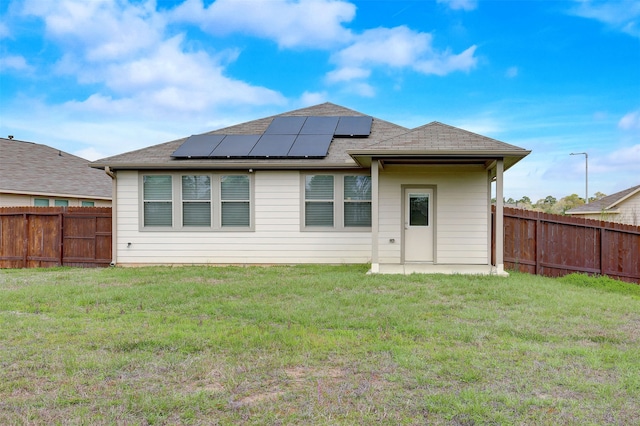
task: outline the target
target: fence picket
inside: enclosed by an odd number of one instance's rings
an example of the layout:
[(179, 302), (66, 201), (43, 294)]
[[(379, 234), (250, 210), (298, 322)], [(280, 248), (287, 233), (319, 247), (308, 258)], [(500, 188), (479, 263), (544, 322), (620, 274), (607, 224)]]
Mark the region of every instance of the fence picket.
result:
[[(606, 275), (622, 280), (640, 284), (640, 227), (586, 219), (528, 211), (520, 209), (504, 208), (505, 244), (504, 262), (506, 268), (548, 276), (559, 276), (575, 272)], [(534, 251), (529, 248), (528, 237), (534, 235)], [(535, 230), (532, 234), (530, 226)]]

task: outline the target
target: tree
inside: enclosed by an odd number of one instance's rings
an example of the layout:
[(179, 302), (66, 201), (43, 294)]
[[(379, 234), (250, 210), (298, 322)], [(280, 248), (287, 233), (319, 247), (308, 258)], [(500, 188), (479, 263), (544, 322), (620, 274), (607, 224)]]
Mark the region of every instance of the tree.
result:
[(565, 214), (566, 211), (578, 206), (585, 204), (584, 199), (580, 197), (576, 194), (571, 194), (571, 195), (564, 197), (554, 204), (552, 208), (552, 212), (558, 214)]

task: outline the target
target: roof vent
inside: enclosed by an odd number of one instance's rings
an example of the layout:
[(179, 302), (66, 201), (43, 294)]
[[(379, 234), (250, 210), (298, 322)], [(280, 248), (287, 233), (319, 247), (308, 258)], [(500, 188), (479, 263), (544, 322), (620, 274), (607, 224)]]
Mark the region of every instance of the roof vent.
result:
[(11, 140), (13, 140), (14, 136), (12, 135), (8, 135), (8, 139)]

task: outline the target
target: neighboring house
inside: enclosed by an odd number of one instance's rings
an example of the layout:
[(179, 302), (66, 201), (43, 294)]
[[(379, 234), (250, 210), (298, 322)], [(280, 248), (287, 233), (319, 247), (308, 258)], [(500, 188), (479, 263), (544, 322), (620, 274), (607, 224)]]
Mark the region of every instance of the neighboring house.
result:
[(102, 207), (111, 205), (112, 187), (112, 179), (102, 171), (89, 167), (89, 161), (45, 145), (11, 139), (0, 138), (0, 207), (21, 206), (89, 206)]
[(631, 225), (640, 226), (640, 184), (616, 193), (574, 208), (565, 212), (569, 215), (591, 219), (608, 221)]
[(114, 261), (121, 265), (162, 264), (230, 264), (371, 263), (372, 272), (504, 273), (502, 257), (502, 202), (498, 206), (496, 233), (497, 257), (495, 266), (491, 266), (491, 181), (496, 179), (497, 199), (502, 200), (503, 172), (529, 154), (527, 150), (437, 122), (410, 129), (330, 103), (326, 103), (134, 151), (96, 161), (91, 165), (113, 174), (116, 184), (114, 199)]

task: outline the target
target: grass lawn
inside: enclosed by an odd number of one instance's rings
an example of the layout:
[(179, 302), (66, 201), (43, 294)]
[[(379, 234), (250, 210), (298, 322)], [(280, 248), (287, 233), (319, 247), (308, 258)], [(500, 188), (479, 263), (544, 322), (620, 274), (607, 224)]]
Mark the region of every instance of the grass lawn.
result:
[(513, 273), (509, 278), (430, 275), (393, 276), (365, 275), (368, 266), (312, 266), (272, 267), (179, 267), (24, 270), (0, 270), (0, 424), (141, 424), (294, 424), (307, 425), (400, 424), (423, 425), (536, 424), (561, 425), (640, 424), (640, 286), (578, 275), (555, 279)]

